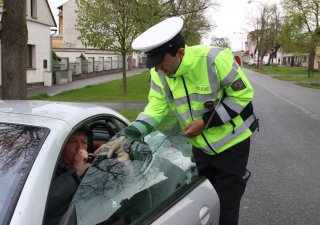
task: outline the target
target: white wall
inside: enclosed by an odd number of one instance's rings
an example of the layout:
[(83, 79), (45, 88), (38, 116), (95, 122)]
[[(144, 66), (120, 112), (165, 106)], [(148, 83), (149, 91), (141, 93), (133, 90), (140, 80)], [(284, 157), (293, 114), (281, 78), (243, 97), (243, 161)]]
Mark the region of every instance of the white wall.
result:
[[(28, 44), (35, 45), (35, 57), (36, 59), (35, 64), (35, 68), (33, 69), (28, 69), (27, 72), (27, 83), (31, 83), (44, 82), (44, 76), (45, 72), (51, 72), (51, 49), (50, 30), (48, 26), (34, 22), (29, 21), (27, 22), (28, 26)], [(47, 69), (43, 68), (44, 60), (47, 60)]]
[(75, 27), (76, 23), (77, 15), (75, 12), (76, 8), (77, 10), (77, 5), (74, 0), (70, 0), (64, 4), (63, 7), (63, 47), (80, 48), (84, 48), (80, 40), (78, 40), (79, 33), (76, 31)]

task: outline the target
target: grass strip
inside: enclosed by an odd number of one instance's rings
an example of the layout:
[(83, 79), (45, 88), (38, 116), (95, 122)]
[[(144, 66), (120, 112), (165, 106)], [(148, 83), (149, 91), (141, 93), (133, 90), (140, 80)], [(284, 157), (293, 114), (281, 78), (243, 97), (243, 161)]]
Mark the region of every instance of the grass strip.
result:
[(124, 102), (132, 102), (147, 101), (147, 98), (150, 87), (150, 83), (149, 78), (150, 76), (148, 70), (138, 75), (127, 77), (127, 94), (125, 97), (123, 94), (123, 83), (122, 79), (118, 80), (111, 81), (95, 85), (89, 85), (83, 88), (67, 91), (58, 94), (53, 96), (43, 95), (45, 94), (30, 97), (29, 100), (38, 100), (61, 101), (89, 102), (117, 102), (115, 101)]

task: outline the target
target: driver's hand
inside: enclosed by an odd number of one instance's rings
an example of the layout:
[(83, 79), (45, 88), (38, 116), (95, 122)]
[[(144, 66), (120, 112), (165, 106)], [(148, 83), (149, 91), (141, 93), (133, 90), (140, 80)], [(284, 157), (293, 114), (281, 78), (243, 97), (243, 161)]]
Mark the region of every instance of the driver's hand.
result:
[(79, 149), (74, 159), (73, 164), (74, 169), (75, 169), (78, 176), (81, 177), (90, 166), (91, 164), (87, 162), (88, 156), (88, 152), (84, 149)]

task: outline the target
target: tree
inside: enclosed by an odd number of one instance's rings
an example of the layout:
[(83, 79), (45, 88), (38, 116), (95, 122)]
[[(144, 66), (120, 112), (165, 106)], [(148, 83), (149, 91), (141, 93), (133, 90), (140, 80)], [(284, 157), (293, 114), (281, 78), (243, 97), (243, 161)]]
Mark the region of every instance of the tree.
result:
[[(278, 4), (265, 4), (261, 3), (259, 10), (260, 12), (258, 16), (251, 18), (251, 24), (254, 28), (254, 32), (250, 32), (250, 37), (255, 40), (256, 44), (255, 54), (258, 53), (258, 63), (257, 67), (259, 68), (259, 62), (266, 56), (269, 52), (270, 54), (267, 65), (270, 65), (271, 59), (275, 56), (277, 52), (280, 47), (280, 43), (276, 40), (279, 34), (282, 26), (282, 16), (280, 12)], [(250, 2), (256, 2), (255, 0)]]
[(274, 4), (269, 7), (270, 12), (270, 19), (268, 32), (267, 37), (267, 43), (269, 51), (271, 51), (268, 61), (267, 65), (270, 65), (271, 59), (276, 57), (277, 53), (281, 46), (281, 45), (278, 39), (279, 35), (280, 35), (283, 24), (283, 17), (281, 11), (280, 13), (279, 6), (276, 4)]
[(54, 63), (61, 62), (61, 58), (53, 51), (52, 52), (52, 59)]
[(184, 23), (183, 34), (185, 38), (188, 45), (200, 44), (201, 39), (203, 35), (210, 31), (214, 26), (205, 14), (210, 8), (212, 9), (219, 6), (217, 2), (213, 0), (214, 1), (208, 0), (170, 0), (166, 2), (165, 1), (164, 5), (169, 5), (169, 11), (168, 16), (178, 16), (184, 19)]
[(139, 34), (152, 24), (157, 23), (164, 15), (162, 14), (160, 2), (157, 0), (124, 0), (120, 1), (116, 0), (77, 0), (78, 11), (78, 16), (76, 24), (76, 28), (81, 35), (78, 37), (85, 46), (89, 46), (103, 50), (111, 50), (116, 53), (120, 53), (122, 57), (123, 67), (123, 94), (127, 95), (126, 68), (127, 63), (126, 59), (127, 55), (132, 52), (131, 43)]
[(249, 3), (255, 2), (261, 4), (259, 8), (260, 13), (257, 17), (253, 17), (251, 23), (252, 24), (254, 28), (254, 32), (251, 32), (250, 35), (253, 40), (255, 40), (256, 44), (256, 48), (254, 51), (256, 55), (257, 52), (257, 58), (258, 62), (257, 64), (257, 68), (260, 68), (261, 62), (266, 54), (268, 49), (267, 48), (266, 39), (270, 14), (268, 4), (264, 4), (258, 1), (249, 1)]
[(314, 68), (314, 64), (316, 48), (320, 42), (320, 26), (319, 28), (320, 18), (319, 16), (320, 12), (320, 0), (304, 1), (306, 0), (282, 0), (282, 5), (285, 13), (284, 26), (281, 33), (281, 37), (279, 39), (285, 51), (304, 53), (306, 53), (309, 55), (308, 66), (308, 77), (310, 77), (312, 72)]
[(27, 44), (28, 38), (28, 34), (26, 22), (26, 1), (22, 0), (4, 0), (1, 24), (1, 31), (0, 35), (1, 39), (2, 73), (1, 79), (2, 87), (2, 99), (26, 99), (27, 97), (26, 66)]
[[(259, 8), (260, 14), (256, 17), (252, 17), (250, 22), (254, 29), (254, 31), (250, 32), (249, 35), (252, 40), (256, 43), (254, 51), (254, 55), (257, 54), (257, 68), (260, 68), (260, 61), (263, 60), (263, 56), (261, 59), (261, 55), (263, 43), (263, 39), (265, 27), (265, 19), (266, 9), (267, 5), (262, 3), (257, 1), (259, 3), (261, 4), (261, 7)], [(250, 1), (249, 3), (253, 2), (257, 2), (256, 1)]]
[(125, 96), (127, 92), (126, 77), (126, 56), (132, 52), (131, 43), (137, 36), (148, 28), (167, 17), (174, 16), (179, 16), (185, 20), (183, 33), (186, 39), (186, 44), (199, 44), (201, 39), (201, 35), (211, 27), (209, 22), (204, 15), (206, 9), (216, 4), (210, 4), (211, 0), (171, 0), (167, 1), (159, 0), (125, 0), (121, 1), (111, 0), (77, 0), (78, 12), (76, 27), (80, 34), (78, 37), (84, 45), (104, 50), (111, 50), (122, 55), (123, 67), (123, 93)]
[(211, 45), (219, 47), (227, 48), (226, 47), (230, 48), (230, 40), (227, 38), (219, 38), (214, 36), (212, 37), (211, 38)]

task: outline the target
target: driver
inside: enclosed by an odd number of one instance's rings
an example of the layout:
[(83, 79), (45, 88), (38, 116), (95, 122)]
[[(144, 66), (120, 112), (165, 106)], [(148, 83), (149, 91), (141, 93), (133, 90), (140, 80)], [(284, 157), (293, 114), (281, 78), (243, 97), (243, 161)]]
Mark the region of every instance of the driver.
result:
[[(85, 128), (82, 128), (73, 133), (67, 142), (62, 153), (53, 181), (51, 188), (48, 195), (48, 199), (47, 212), (44, 224), (49, 225), (58, 224), (61, 218), (68, 208), (86, 170), (90, 167), (91, 163), (88, 162), (88, 140), (91, 139), (92, 133), (91, 131)], [(117, 158), (121, 162), (129, 162), (129, 157), (128, 153), (121, 151), (112, 152)], [(93, 153), (97, 154), (107, 145), (103, 144)], [(112, 158), (112, 154), (108, 154), (108, 158)]]

